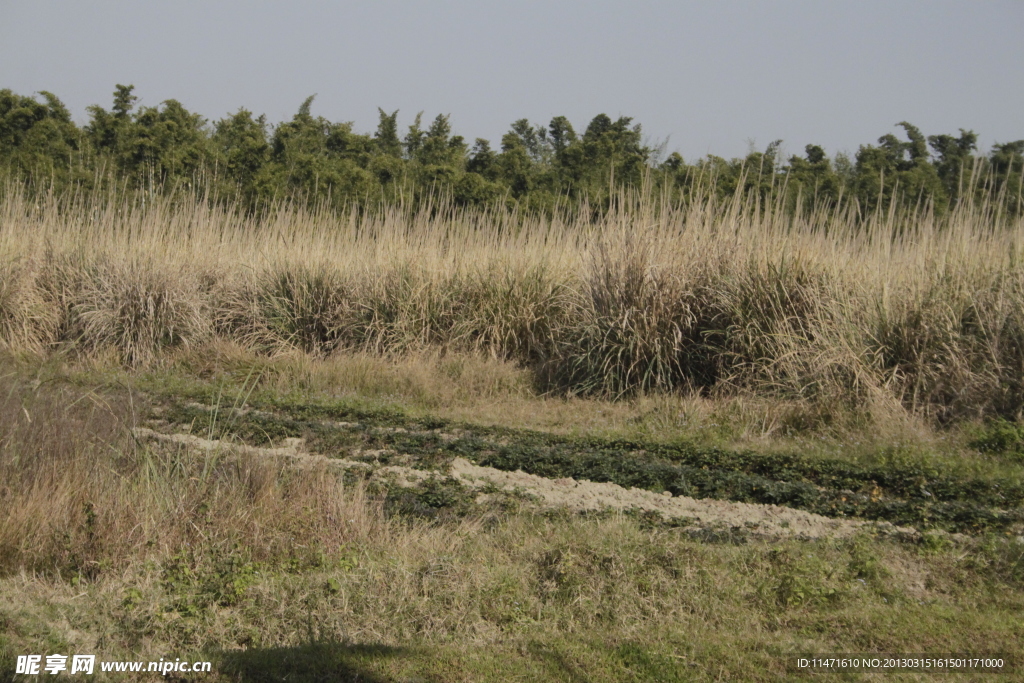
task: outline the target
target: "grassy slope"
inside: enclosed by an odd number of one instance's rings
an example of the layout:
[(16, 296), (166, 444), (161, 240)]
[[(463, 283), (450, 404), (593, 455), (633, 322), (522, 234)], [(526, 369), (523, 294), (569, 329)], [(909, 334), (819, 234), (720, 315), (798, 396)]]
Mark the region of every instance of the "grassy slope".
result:
[[(341, 413), (376, 427), (459, 424), (475, 438), (546, 447), (615, 451), (626, 440), (670, 448), (681, 434), (701, 454), (716, 446), (723, 458), (743, 446), (758, 463), (800, 448), (809, 468), (828, 462), (884, 472), (923, 463), (953, 481), (1020, 477), (1020, 466), (1012, 455), (981, 455), (962, 446), (970, 436), (903, 431), (899, 454), (878, 454), (869, 438), (857, 449), (839, 448), (851, 435), (830, 429), (759, 438), (752, 427), (786, 411), (774, 406), (711, 405), (684, 399), (646, 398), (629, 404), (532, 398), (509, 367), (471, 359), (387, 364), (367, 358), (312, 365), (301, 358), (260, 361), (241, 353), (207, 351), (183, 356), (160, 372), (124, 373), (98, 363), (89, 369), (9, 362), (3, 380), (0, 511), (0, 677), (9, 676), (14, 655), (30, 652), (101, 652), (107, 657), (210, 657), (221, 680), (646, 680), (775, 680), (786, 673), (786, 654), (800, 652), (1001, 652), (1020, 656), (1024, 633), (1024, 559), (1000, 528), (958, 542), (934, 533), (913, 544), (863, 537), (845, 541), (763, 542), (725, 533), (695, 539), (655, 520), (616, 515), (538, 514), (512, 500), (481, 507), (453, 492), (422, 491), (414, 501), (340, 482), (324, 473), (194, 454), (150, 452), (125, 438), (124, 427), (150, 414), (195, 421), (195, 430), (257, 441), (313, 416)], [(240, 405), (274, 407), (277, 417), (253, 430), (226, 409)], [(209, 413), (187, 407), (190, 399), (220, 406), (221, 427), (203, 421)], [(692, 426), (685, 430), (663, 417), (683, 412)], [(528, 434), (508, 430), (524, 424), (537, 428)]]

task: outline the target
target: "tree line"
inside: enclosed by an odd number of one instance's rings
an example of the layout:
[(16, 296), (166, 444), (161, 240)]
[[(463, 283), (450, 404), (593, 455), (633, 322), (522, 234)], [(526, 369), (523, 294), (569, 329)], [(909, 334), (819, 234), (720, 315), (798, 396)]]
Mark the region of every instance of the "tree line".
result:
[(820, 145), (807, 145), (804, 154), (781, 158), (781, 140), (732, 160), (711, 155), (690, 161), (645, 142), (640, 125), (628, 117), (595, 116), (580, 133), (565, 116), (556, 116), (545, 126), (517, 119), (496, 146), (478, 137), (472, 144), (453, 132), (448, 115), (440, 114), (425, 124), (421, 112), (403, 132), (396, 112), (379, 111), (379, 123), (373, 134), (355, 132), (352, 124), (312, 115), (313, 96), (304, 101), (291, 119), (275, 125), (243, 108), (213, 123), (172, 99), (155, 106), (138, 106), (133, 85), (116, 85), (111, 109), (91, 105), (88, 124), (77, 126), (66, 106), (51, 92), (26, 97), (0, 89), (0, 180), (17, 181), (35, 189), (97, 191), (116, 187), (154, 192), (199, 191), (259, 210), (285, 198), (341, 208), (381, 206), (397, 202), (414, 205), (443, 195), (455, 206), (518, 206), (532, 211), (602, 210), (622, 188), (643, 188), (680, 201), (699, 193), (726, 198), (744, 191), (767, 203), (781, 202), (790, 210), (853, 204), (863, 213), (890, 209), (894, 203), (928, 203), (941, 215), (967, 199), (993, 200), (1012, 214), (1021, 215), (1024, 140), (996, 144), (986, 153), (979, 150), (974, 131), (926, 136), (910, 122), (900, 122), (904, 135), (885, 134), (874, 144), (861, 145), (853, 157), (840, 153), (830, 157)]

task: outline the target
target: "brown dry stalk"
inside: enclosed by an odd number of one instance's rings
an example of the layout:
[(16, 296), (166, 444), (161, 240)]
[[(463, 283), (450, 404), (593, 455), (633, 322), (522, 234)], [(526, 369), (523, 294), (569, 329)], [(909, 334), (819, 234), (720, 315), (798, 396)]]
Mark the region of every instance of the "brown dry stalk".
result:
[(739, 198), (721, 205), (709, 200), (672, 208), (650, 201), (635, 201), (595, 222), (457, 210), (412, 214), (398, 210), (342, 216), (285, 206), (261, 218), (191, 199), (108, 202), (53, 198), (36, 205), (9, 189), (0, 205), (0, 345), (34, 351), (70, 346), (80, 352), (114, 350), (129, 365), (151, 364), (165, 348), (200, 345), (216, 335), (268, 354), (294, 348), (320, 358), (343, 350), (387, 355), (429, 351), (480, 352), (531, 368), (547, 389), (618, 396), (647, 390), (745, 390), (873, 411), (899, 406), (941, 420), (980, 414), (1016, 415), (1024, 405), (1024, 267), (1019, 260), (1024, 221), (997, 223), (990, 207), (963, 206), (939, 222), (927, 210), (860, 218), (848, 212), (790, 217)]

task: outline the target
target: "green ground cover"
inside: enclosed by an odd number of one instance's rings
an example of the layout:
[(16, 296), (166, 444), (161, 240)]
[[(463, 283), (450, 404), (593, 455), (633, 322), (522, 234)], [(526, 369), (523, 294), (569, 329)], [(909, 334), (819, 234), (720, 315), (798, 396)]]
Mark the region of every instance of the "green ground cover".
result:
[(285, 437), (305, 437), (314, 451), (325, 454), (346, 453), (352, 449), (383, 450), (412, 457), (417, 465), (436, 468), (457, 455), (480, 465), (511, 471), (519, 470), (550, 478), (569, 477), (694, 497), (780, 505), (802, 509), (827, 516), (859, 518), (959, 532), (1006, 529), (1024, 522), (1024, 484), (1020, 479), (964, 478), (944, 471), (940, 463), (889, 463), (867, 466), (834, 459), (811, 458), (792, 453), (760, 454), (685, 443), (672, 444), (589, 437), (573, 438), (527, 430), (454, 423), (434, 416), (411, 418), (393, 409), (374, 410), (340, 401), (327, 405), (288, 406), (275, 401), (278, 412), (225, 410), (175, 400), (161, 418), (214, 438), (231, 438), (257, 445), (273, 445)]

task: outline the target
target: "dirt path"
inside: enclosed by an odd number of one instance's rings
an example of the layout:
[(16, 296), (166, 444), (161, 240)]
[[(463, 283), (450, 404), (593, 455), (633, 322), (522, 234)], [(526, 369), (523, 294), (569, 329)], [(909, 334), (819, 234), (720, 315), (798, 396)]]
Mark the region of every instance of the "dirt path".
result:
[[(828, 518), (805, 511), (780, 506), (743, 503), (678, 496), (616, 485), (568, 478), (551, 479), (518, 471), (510, 472), (476, 465), (457, 456), (452, 462), (448, 474), (470, 489), (527, 494), (542, 508), (565, 508), (572, 511), (635, 510), (657, 513), (667, 519), (682, 520), (696, 530), (712, 528), (739, 529), (748, 534), (771, 537), (790, 536), (803, 538), (846, 537), (866, 528), (876, 532), (914, 536), (917, 532), (913, 529), (882, 523)], [(166, 434), (145, 428), (135, 428), (134, 433), (137, 439), (241, 456), (286, 458), (298, 464), (321, 465), (343, 470), (362, 469), (370, 480), (384, 480), (400, 486), (413, 487), (438, 473), (432, 471), (392, 465), (375, 465), (364, 461), (345, 458), (330, 458), (305, 451), (302, 438), (285, 439), (283, 447), (263, 448), (203, 438), (188, 434)], [(482, 503), (490, 494), (482, 491), (477, 500)]]

